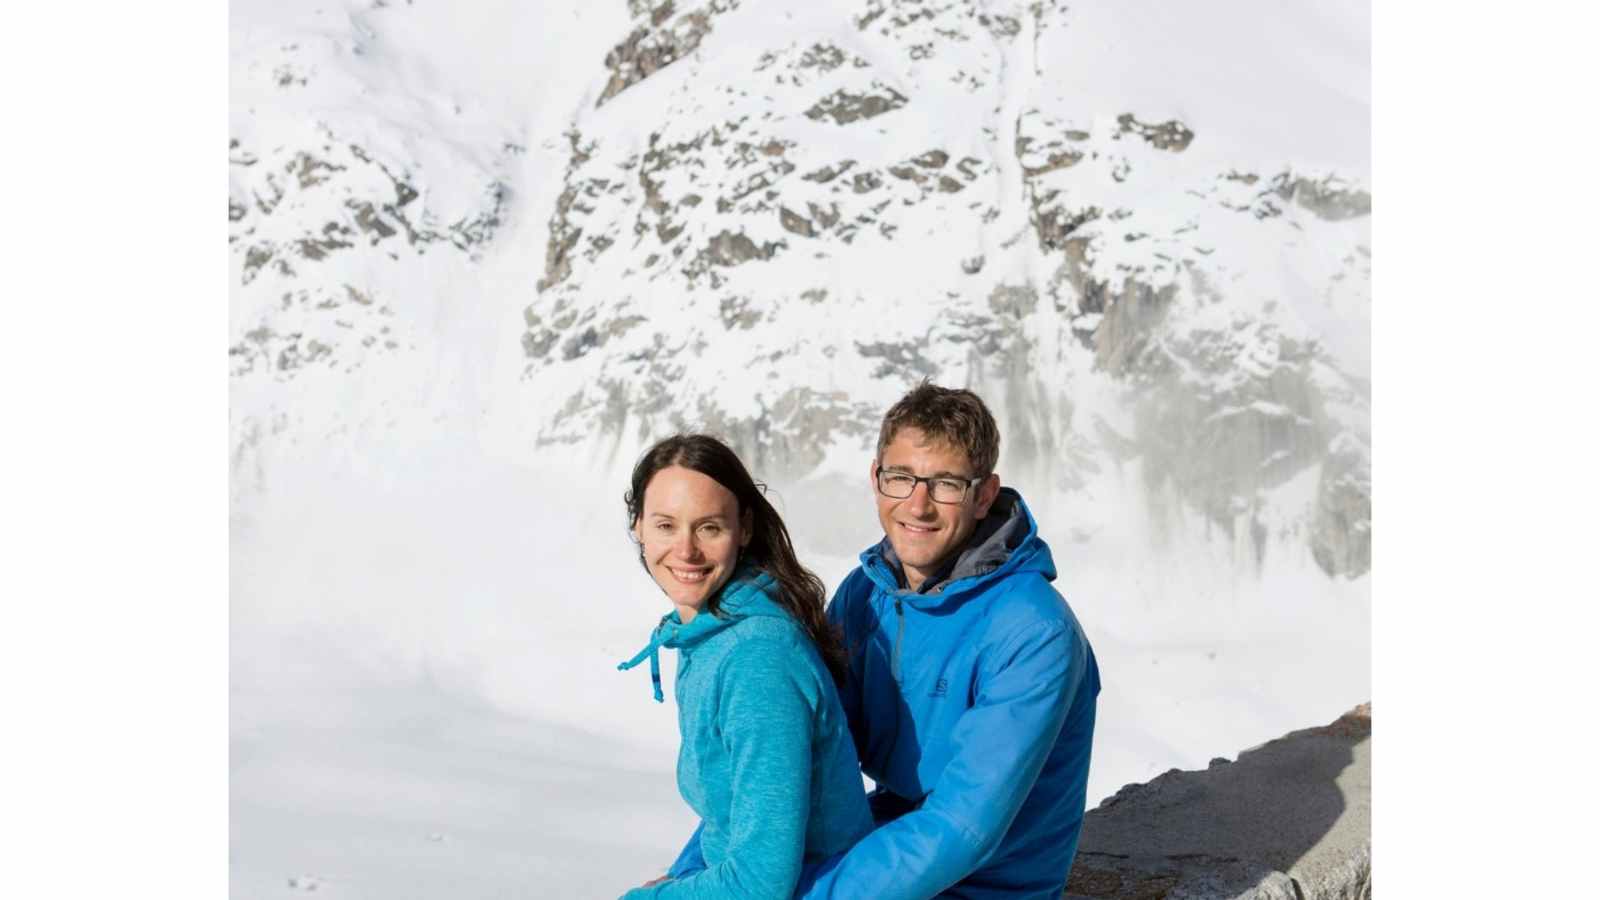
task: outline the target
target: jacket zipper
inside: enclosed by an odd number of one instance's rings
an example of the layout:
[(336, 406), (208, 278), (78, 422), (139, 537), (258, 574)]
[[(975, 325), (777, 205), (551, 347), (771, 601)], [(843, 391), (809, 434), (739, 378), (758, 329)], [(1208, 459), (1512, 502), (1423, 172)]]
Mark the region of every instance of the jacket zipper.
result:
[(898, 624), (896, 637), (892, 655), (891, 666), (892, 676), (897, 683), (902, 681), (901, 668), (901, 649), (905, 627), (905, 620), (901, 598), (896, 597), (895, 602)]

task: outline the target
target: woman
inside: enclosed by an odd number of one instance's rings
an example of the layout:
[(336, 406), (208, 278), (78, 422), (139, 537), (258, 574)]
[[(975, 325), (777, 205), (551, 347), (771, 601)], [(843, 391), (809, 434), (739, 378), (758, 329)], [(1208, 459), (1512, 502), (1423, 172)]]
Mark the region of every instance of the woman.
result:
[(656, 700), (661, 701), (658, 649), (678, 648), (680, 657), (676, 686), (681, 743), (677, 772), (680, 794), (703, 820), (669, 875), (627, 893), (623, 899), (791, 897), (804, 869), (849, 847), (872, 828), (855, 751), (831, 675), (843, 672), (844, 652), (823, 613), (824, 587), (818, 578), (799, 564), (783, 522), (733, 451), (706, 435), (677, 435), (657, 443), (638, 461), (624, 500), (643, 565), (672, 603), (644, 650), (618, 668), (627, 669), (649, 659)]

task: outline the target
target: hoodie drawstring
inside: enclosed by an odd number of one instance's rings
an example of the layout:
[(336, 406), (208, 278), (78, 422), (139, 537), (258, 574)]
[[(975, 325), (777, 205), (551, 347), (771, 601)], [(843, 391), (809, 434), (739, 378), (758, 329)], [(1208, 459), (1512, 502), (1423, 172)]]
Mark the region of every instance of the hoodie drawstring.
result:
[(658, 628), (653, 635), (650, 643), (631, 659), (618, 665), (618, 671), (627, 671), (649, 658), (654, 698), (657, 702), (664, 702), (664, 696), (661, 685), (659, 658), (659, 649), (661, 645), (663, 629)]
[[(631, 659), (618, 665), (618, 671), (627, 671), (649, 658), (654, 699), (659, 703), (664, 701), (660, 672), (659, 651), (662, 646), (683, 650), (730, 624), (744, 614), (731, 616), (707, 612), (691, 618), (689, 623), (682, 622), (677, 612), (671, 612), (662, 617), (653, 631), (649, 643)], [(722, 590), (723, 601), (737, 604), (746, 592), (755, 591), (757, 596), (774, 589), (776, 582), (771, 575), (753, 569), (746, 563), (739, 566), (732, 579)]]

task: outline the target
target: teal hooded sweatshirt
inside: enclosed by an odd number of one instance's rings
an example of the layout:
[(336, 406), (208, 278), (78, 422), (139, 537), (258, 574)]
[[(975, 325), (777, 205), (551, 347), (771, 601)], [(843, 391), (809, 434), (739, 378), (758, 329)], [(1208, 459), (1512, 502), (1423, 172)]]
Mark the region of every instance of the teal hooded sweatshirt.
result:
[(833, 679), (804, 629), (772, 599), (778, 587), (773, 577), (746, 564), (722, 587), (717, 613), (701, 612), (685, 625), (676, 611), (664, 616), (646, 648), (618, 668), (627, 669), (649, 659), (657, 700), (661, 701), (658, 649), (676, 648), (680, 655), (676, 691), (681, 741), (676, 777), (681, 796), (703, 821), (696, 835), (705, 866), (661, 883), (628, 891), (622, 900), (722, 900), (791, 897), (804, 869), (850, 847), (873, 828), (853, 743)]

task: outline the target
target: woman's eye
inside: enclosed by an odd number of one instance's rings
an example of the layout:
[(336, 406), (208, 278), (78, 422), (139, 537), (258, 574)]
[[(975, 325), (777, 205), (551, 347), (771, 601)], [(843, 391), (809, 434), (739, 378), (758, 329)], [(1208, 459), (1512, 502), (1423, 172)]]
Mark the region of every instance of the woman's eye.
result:
[(715, 535), (721, 532), (720, 526), (709, 524), (702, 527), (702, 532), (709, 535)]

